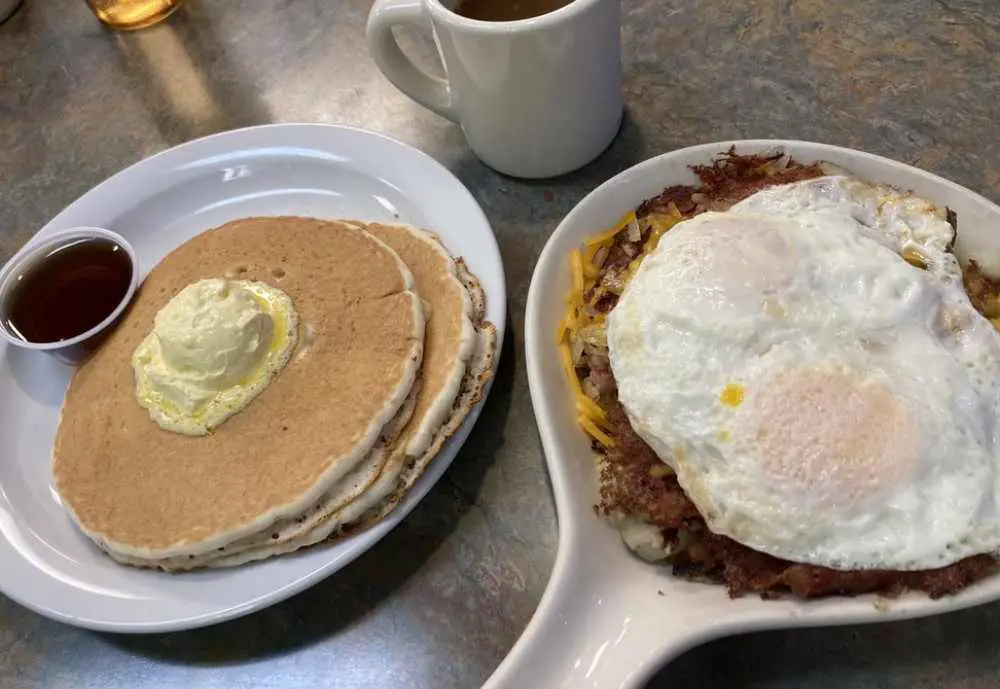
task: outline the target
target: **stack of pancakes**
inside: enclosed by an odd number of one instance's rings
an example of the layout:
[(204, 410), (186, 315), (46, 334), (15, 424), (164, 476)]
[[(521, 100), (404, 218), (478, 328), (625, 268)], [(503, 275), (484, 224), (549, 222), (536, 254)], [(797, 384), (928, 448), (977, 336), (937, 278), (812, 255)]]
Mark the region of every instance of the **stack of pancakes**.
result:
[[(101, 348), (76, 371), (64, 402), (53, 458), (56, 487), (69, 514), (85, 534), (119, 563), (169, 570), (233, 566), (302, 548), (377, 522), (396, 506), (482, 395), (493, 366), (497, 340), (493, 325), (484, 320), (485, 295), (477, 279), (432, 234), (407, 226), (282, 217), (241, 219), (198, 235), (172, 252), (148, 275), (124, 320)], [(130, 358), (135, 348), (151, 329), (156, 313), (185, 286), (202, 279), (222, 277), (266, 282), (291, 296), (299, 317), (299, 342), (289, 364), (248, 407), (205, 436), (186, 436), (160, 429), (136, 400)]]

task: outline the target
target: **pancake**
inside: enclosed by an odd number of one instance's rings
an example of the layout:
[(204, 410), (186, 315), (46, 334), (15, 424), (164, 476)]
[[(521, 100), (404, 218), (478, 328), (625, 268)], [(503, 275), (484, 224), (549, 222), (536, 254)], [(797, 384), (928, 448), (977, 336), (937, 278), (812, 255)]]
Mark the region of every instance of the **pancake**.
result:
[(240, 539), (210, 552), (199, 555), (184, 555), (158, 559), (144, 559), (105, 550), (116, 562), (136, 567), (160, 569), (164, 571), (183, 571), (205, 566), (210, 561), (277, 542), (286, 531), (317, 520), (317, 515), (322, 511), (320, 518), (332, 511), (339, 511), (361, 497), (379, 477), (391, 453), (391, 449), (414, 412), (419, 384), (419, 379), (395, 417), (384, 427), (377, 441), (368, 454), (354, 469), (341, 479), (313, 505), (300, 515), (293, 518), (279, 520), (262, 531)]
[[(304, 218), (282, 217), (239, 220), (200, 234), (174, 250), (147, 276), (124, 319), (100, 349), (76, 371), (66, 395), (52, 458), (56, 487), (75, 523), (104, 549), (126, 557), (149, 560), (205, 554), (266, 528), (277, 520), (298, 516), (367, 458), (386, 427), (402, 408), (417, 378), (423, 351), (424, 317), (409, 269), (389, 247), (369, 234), (343, 223)], [(248, 407), (204, 437), (185, 436), (161, 430), (135, 400), (129, 359), (136, 345), (150, 331), (155, 314), (171, 297), (193, 281), (221, 276), (263, 281), (280, 288), (293, 299), (300, 322), (299, 344), (291, 362)]]
[(404, 225), (384, 225), (372, 223), (364, 226), (365, 230), (392, 248), (408, 266), (413, 275), (416, 290), (423, 300), (424, 312), (426, 320), (422, 374), (422, 388), (418, 396), (413, 418), (401, 435), (398, 451), (414, 457), (422, 455), (431, 444), (437, 431), (449, 417), (467, 368), (467, 363), (475, 348), (476, 330), (473, 321), (473, 298), (459, 278), (456, 263), (437, 238), (426, 232)]
[[(467, 364), (466, 374), (448, 420), (436, 432), (431, 443), (420, 456), (407, 455), (403, 464), (399, 467), (393, 493), (386, 499), (371, 509), (365, 516), (365, 525), (377, 522), (390, 512), (425, 471), (444, 444), (458, 429), (470, 411), (483, 397), (492, 374), (497, 350), (496, 328), (493, 324), (484, 320), (485, 308), (485, 294), (477, 278), (469, 272), (464, 262), (460, 258), (457, 263), (458, 276), (472, 298), (476, 336), (473, 354)], [(383, 475), (392, 471), (391, 467), (383, 471)]]
[[(264, 533), (257, 534), (200, 557), (157, 562), (152, 565), (170, 570), (207, 566), (212, 567), (235, 566), (316, 544), (362, 520), (366, 527), (382, 518), (394, 507), (480, 399), (491, 374), (496, 346), (495, 328), (484, 320), (486, 298), (480, 285), (461, 260), (453, 260), (436, 237), (407, 225), (358, 225), (390, 246), (410, 266), (418, 293), (425, 299), (426, 328), (421, 387), (412, 417), (395, 442), (380, 445), (384, 451), (368, 458), (360, 475), (369, 483), (360, 492), (361, 481), (348, 475), (301, 518), (285, 520)], [(349, 491), (338, 489), (349, 484), (354, 499), (344, 500)]]
[(290, 552), (331, 539), (351, 534), (378, 523), (394, 509), (426, 469), (445, 443), (458, 429), (470, 411), (483, 397), (492, 374), (497, 345), (496, 330), (492, 323), (484, 320), (485, 308), (485, 295), (478, 280), (468, 270), (460, 258), (456, 263), (457, 275), (470, 295), (473, 309), (472, 319), (475, 329), (474, 347), (448, 418), (436, 431), (430, 443), (421, 455), (415, 457), (397, 449), (392, 453), (378, 479), (361, 497), (325, 519), (309, 532), (283, 543), (277, 543), (213, 559), (206, 564), (210, 567), (231, 567)]

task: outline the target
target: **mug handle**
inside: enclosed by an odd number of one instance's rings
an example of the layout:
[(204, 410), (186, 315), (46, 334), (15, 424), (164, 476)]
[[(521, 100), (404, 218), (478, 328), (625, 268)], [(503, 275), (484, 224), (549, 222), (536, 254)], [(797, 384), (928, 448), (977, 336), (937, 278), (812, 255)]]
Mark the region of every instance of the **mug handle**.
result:
[(367, 42), (375, 63), (392, 84), (415, 102), (456, 123), (458, 118), (452, 99), (450, 87), (447, 80), (431, 76), (419, 68), (403, 53), (392, 31), (394, 26), (411, 25), (427, 35), (431, 34), (433, 29), (420, 0), (376, 0), (369, 15), (367, 26)]

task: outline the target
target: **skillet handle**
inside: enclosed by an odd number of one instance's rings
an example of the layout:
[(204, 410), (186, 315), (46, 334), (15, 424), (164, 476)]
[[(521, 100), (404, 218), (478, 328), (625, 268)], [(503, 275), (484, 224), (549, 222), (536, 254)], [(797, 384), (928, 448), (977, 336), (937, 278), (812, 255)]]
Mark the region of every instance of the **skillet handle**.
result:
[(539, 606), (524, 632), (508, 655), (485, 684), (483, 689), (518, 689), (533, 688), (641, 689), (665, 663), (688, 648), (714, 636), (706, 627), (703, 619), (687, 619), (691, 613), (672, 615), (667, 601), (645, 586), (636, 591), (618, 578), (612, 566), (587, 554), (586, 549), (565, 547), (568, 540), (561, 538), (555, 567)]

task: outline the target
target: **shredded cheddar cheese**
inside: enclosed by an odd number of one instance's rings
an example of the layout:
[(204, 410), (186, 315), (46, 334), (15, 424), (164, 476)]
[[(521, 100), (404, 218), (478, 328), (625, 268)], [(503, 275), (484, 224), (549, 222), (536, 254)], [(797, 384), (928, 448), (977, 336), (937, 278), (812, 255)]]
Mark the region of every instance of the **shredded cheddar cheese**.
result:
[(571, 255), (571, 265), (573, 284), (575, 295), (582, 295), (584, 288), (584, 276), (583, 271), (582, 256), (579, 249), (574, 249)]
[[(592, 325), (603, 331), (606, 325), (606, 315), (596, 309), (596, 303), (609, 292), (608, 284), (601, 284), (602, 266), (595, 261), (602, 249), (611, 249), (619, 233), (638, 231), (643, 239), (640, 251), (629, 263), (619, 277), (626, 284), (634, 275), (645, 256), (655, 249), (661, 237), (684, 217), (672, 202), (665, 213), (654, 213), (638, 219), (634, 211), (629, 211), (610, 229), (586, 240), (581, 248), (575, 249), (570, 253), (570, 269), (572, 288), (566, 296), (566, 312), (557, 329), (556, 340), (563, 370), (571, 383), (578, 423), (588, 435), (605, 447), (610, 448), (614, 443), (606, 413), (597, 402), (585, 394), (573, 357), (574, 345), (579, 346), (580, 329), (588, 327), (588, 337), (593, 335)], [(616, 294), (621, 287), (613, 287)]]
[(593, 400), (585, 396), (577, 401), (578, 410), (582, 413), (597, 421), (603, 426), (607, 426), (607, 417), (603, 409)]
[(578, 422), (589, 435), (606, 447), (613, 447), (615, 443), (611, 437), (597, 427), (593, 420), (585, 415), (578, 416)]
[(620, 226), (616, 226), (601, 234), (584, 241), (584, 246), (596, 253), (596, 250), (610, 242), (622, 228)]
[(572, 360), (572, 356), (568, 346), (564, 344), (559, 347), (560, 356), (564, 371), (571, 381), (576, 395), (585, 397), (579, 378), (576, 374), (575, 367)]
[(568, 316), (564, 316), (564, 317), (560, 322), (557, 333), (556, 341), (557, 345), (561, 345), (565, 341), (570, 329), (568, 323)]
[(610, 244), (616, 235), (623, 230), (627, 229), (633, 222), (637, 222), (634, 211), (630, 211), (621, 218), (617, 224), (605, 232), (589, 239), (584, 241), (584, 246), (595, 251), (603, 245)]

